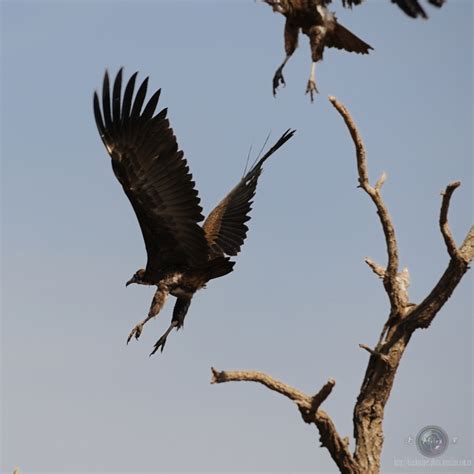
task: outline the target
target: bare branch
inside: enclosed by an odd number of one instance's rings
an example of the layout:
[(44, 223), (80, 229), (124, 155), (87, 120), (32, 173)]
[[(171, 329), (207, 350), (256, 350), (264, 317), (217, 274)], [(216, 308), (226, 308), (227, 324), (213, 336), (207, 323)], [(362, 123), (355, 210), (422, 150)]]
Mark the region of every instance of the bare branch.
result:
[(270, 376), (264, 373), (256, 371), (219, 371), (212, 367), (211, 366), (212, 375), (211, 384), (223, 383), (233, 381), (248, 381), (260, 383), (264, 385), (271, 390), (275, 391), (285, 396), (304, 408), (311, 409), (313, 399), (302, 392), (284, 383), (274, 379)]
[(363, 141), (353, 120), (348, 110), (334, 97), (329, 97), (330, 101), (345, 121), (355, 145), (356, 150), (357, 164), (360, 185), (371, 198), (376, 207), (382, 226), (386, 242), (388, 258), (388, 263), (384, 279), (384, 286), (389, 297), (392, 309), (392, 314), (401, 314), (403, 311), (403, 295), (401, 295), (399, 287), (397, 283), (397, 277), (399, 262), (398, 249), (394, 227), (386, 206), (380, 194), (380, 188), (387, 178), (384, 172), (374, 188), (369, 184), (367, 162), (365, 149)]
[(360, 470), (351, 453), (349, 447), (349, 441), (347, 437), (341, 438), (338, 434), (335, 426), (333, 422), (326, 412), (320, 409), (316, 413), (314, 422), (320, 434), (320, 440), (321, 446), (326, 447), (342, 474), (362, 474), (363, 471)]
[(299, 406), (300, 412), (304, 420), (308, 423), (314, 422), (315, 421), (314, 417), (320, 406), (327, 398), (331, 394), (332, 390), (336, 383), (334, 379), (329, 379), (327, 383), (321, 388), (319, 392), (314, 395), (311, 400), (311, 404), (309, 409)]
[(471, 262), (474, 257), (474, 226), (471, 227), (463, 242), (463, 243), (459, 249), (459, 256), (467, 263)]
[(387, 175), (384, 171), (377, 181), (375, 185), (375, 189), (376, 191), (380, 191), (381, 188), (385, 182), (387, 178)]
[(331, 96), (330, 101), (343, 118), (348, 128), (355, 145), (360, 185), (371, 198), (376, 207), (383, 228), (388, 256), (388, 263), (386, 269), (369, 259), (365, 260), (375, 274), (383, 278), (384, 287), (389, 297), (391, 306), (390, 316), (384, 326), (380, 340), (375, 349), (362, 345), (371, 355), (358, 399), (354, 409), (354, 435), (356, 443), (354, 459), (362, 473), (375, 473), (380, 471), (380, 456), (383, 444), (383, 435), (382, 424), (385, 406), (392, 388), (398, 366), (413, 332), (418, 327), (427, 327), (452, 293), (466, 271), (474, 250), (474, 231), (470, 232), (462, 247), (457, 251), (454, 241), (447, 225), (447, 213), (452, 192), (459, 184), (453, 183), (447, 187), (443, 200), (440, 219), (441, 230), (452, 259), (447, 270), (430, 295), (418, 307), (410, 302), (408, 296), (408, 288), (410, 281), (408, 269), (398, 272), (399, 261), (397, 244), (393, 224), (380, 192), (386, 177), (384, 172), (374, 187), (370, 187), (364, 145), (354, 122), (346, 108)]
[(329, 379), (317, 394), (311, 397), (296, 389), (284, 383), (274, 379), (270, 376), (264, 373), (255, 371), (219, 371), (213, 367), (211, 368), (212, 374), (211, 383), (215, 384), (233, 381), (251, 381), (260, 383), (268, 388), (285, 396), (296, 403), (305, 422), (310, 423), (314, 423), (319, 430), (321, 445), (327, 448), (342, 473), (351, 474), (359, 474), (359, 471), (350, 452), (347, 440), (340, 437), (330, 417), (324, 411), (319, 409), (320, 405), (330, 394), (335, 384), (334, 379)]
[(341, 473), (360, 474), (379, 474), (384, 437), (383, 428), (384, 410), (392, 389), (398, 367), (415, 329), (428, 327), (467, 271), (474, 256), (474, 225), (469, 231), (461, 247), (457, 248), (449, 227), (447, 218), (451, 196), (460, 183), (454, 182), (448, 185), (443, 195), (439, 221), (441, 231), (451, 258), (448, 267), (429, 295), (419, 305), (409, 302), (408, 289), (410, 282), (410, 275), (407, 267), (398, 273), (399, 262), (398, 251), (393, 224), (380, 192), (387, 176), (384, 172), (373, 187), (369, 184), (366, 154), (363, 141), (352, 118), (346, 108), (331, 96), (330, 101), (343, 118), (352, 137), (356, 150), (359, 184), (370, 197), (377, 209), (385, 238), (389, 264), (385, 268), (369, 258), (364, 259), (374, 273), (383, 279), (385, 290), (390, 300), (391, 310), (375, 349), (365, 344), (358, 344), (371, 355), (354, 409), (353, 420), (355, 444), (354, 455), (349, 451), (349, 439), (340, 437), (331, 418), (319, 407), (334, 389), (335, 381), (331, 379), (312, 397), (263, 373), (242, 371), (222, 372), (212, 368), (212, 384), (230, 381), (251, 381), (260, 383), (295, 402), (305, 422), (315, 424), (319, 432), (321, 445), (327, 448)]
[(360, 186), (368, 192), (366, 188), (374, 189), (370, 186), (369, 182), (365, 147), (356, 125), (348, 111), (343, 104), (338, 101), (335, 97), (331, 96), (328, 98), (332, 104), (338, 111), (344, 120), (348, 128), (356, 148), (357, 163)]
[(328, 397), (332, 391), (336, 383), (334, 379), (330, 378), (322, 388), (312, 398), (311, 405), (311, 409), (316, 412), (319, 408), (319, 407)]
[(330, 394), (336, 383), (334, 379), (329, 379), (327, 383), (322, 387), (318, 393), (311, 397), (296, 389), (284, 383), (279, 381), (264, 373), (256, 371), (219, 371), (211, 366), (212, 375), (211, 384), (223, 383), (233, 381), (250, 381), (260, 383), (268, 388), (285, 396), (296, 403), (302, 409), (311, 414), (317, 411), (319, 407)]
[[(474, 225), (468, 233), (461, 247), (457, 249), (450, 261), (447, 268), (436, 285), (430, 293), (419, 305), (414, 307), (407, 317), (404, 325), (399, 329), (404, 331), (404, 326), (408, 327), (412, 331), (417, 328), (427, 328), (431, 323), (439, 311), (450, 297), (462, 278), (469, 268), (469, 264), (474, 257)], [(395, 333), (394, 337), (398, 336)]]
[(447, 268), (438, 282), (427, 297), (418, 305), (414, 306), (409, 313), (402, 327), (393, 336), (397, 337), (399, 333), (407, 328), (412, 331), (418, 328), (427, 328), (432, 322), (439, 311), (449, 298), (465, 273), (469, 268), (469, 264), (474, 257), (474, 226), (471, 227), (460, 248), (457, 248), (448, 224), (447, 216), (451, 197), (455, 189), (459, 187), (461, 183), (458, 180), (449, 184), (443, 194), (439, 222), (441, 231), (449, 254), (451, 258)]
[(390, 359), (384, 354), (376, 350), (371, 349), (370, 347), (364, 344), (359, 344), (359, 347), (365, 350), (374, 356), (383, 361), (386, 363), (390, 363)]
[(410, 275), (409, 271), (407, 267), (406, 267), (398, 274), (397, 279), (399, 286), (402, 292), (407, 292), (410, 285)]
[(367, 258), (366, 256), (365, 261), (370, 268), (371, 268), (373, 272), (381, 278), (383, 279), (384, 278), (386, 273), (385, 268), (384, 268), (368, 257)]
[(448, 220), (448, 213), (451, 197), (455, 189), (461, 185), (460, 181), (456, 181), (451, 183), (447, 186), (445, 192), (441, 194), (443, 195), (439, 221), (440, 229), (447, 247), (448, 252), (451, 257), (453, 257), (458, 253), (457, 247), (449, 227)]

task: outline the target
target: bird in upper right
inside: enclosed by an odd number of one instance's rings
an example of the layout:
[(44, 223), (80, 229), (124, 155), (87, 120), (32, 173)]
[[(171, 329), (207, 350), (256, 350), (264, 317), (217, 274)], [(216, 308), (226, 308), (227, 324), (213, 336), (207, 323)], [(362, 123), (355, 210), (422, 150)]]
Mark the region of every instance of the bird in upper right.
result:
[[(311, 73), (307, 84), (306, 93), (310, 93), (311, 103), (314, 99), (314, 94), (318, 92), (315, 74), (315, 66), (317, 62), (322, 60), (325, 47), (333, 47), (360, 54), (368, 54), (372, 47), (359, 38), (339, 23), (334, 13), (326, 8), (333, 0), (262, 0), (272, 7), (274, 12), (282, 13), (286, 18), (284, 37), (286, 57), (275, 73), (273, 79), (273, 96), (280, 85), (286, 85), (283, 75), (283, 68), (298, 46), (298, 39), (300, 31), (309, 37), (312, 57)], [(420, 4), (420, 0), (390, 0), (395, 4), (407, 15), (413, 18), (429, 18)], [(365, 0), (342, 0), (343, 6), (351, 8), (355, 5), (359, 5)], [(430, 4), (439, 8), (444, 4), (446, 0), (427, 0)]]
[[(427, 20), (428, 16), (425, 11), (420, 4), (419, 0), (391, 0), (391, 2), (396, 4), (405, 14), (413, 18), (421, 17)], [(342, 0), (343, 6), (346, 7), (351, 7), (354, 5), (359, 5), (365, 0)], [(428, 0), (428, 3), (439, 8), (444, 4), (446, 0)], [(332, 0), (326, 0), (324, 3), (328, 4)]]
[[(284, 34), (286, 56), (283, 62), (277, 70), (273, 78), (273, 94), (275, 95), (279, 85), (286, 85), (282, 72), (287, 62), (297, 48), (300, 30), (309, 37), (311, 50), (312, 61), (310, 77), (307, 84), (306, 93), (310, 95), (311, 103), (314, 99), (314, 94), (318, 92), (315, 74), (315, 66), (317, 62), (322, 60), (325, 47), (332, 47), (360, 54), (368, 54), (372, 47), (359, 38), (339, 23), (334, 13), (329, 11), (326, 6), (331, 0), (262, 0), (272, 7), (274, 12), (282, 13), (286, 18)], [(345, 0), (355, 2), (356, 0)]]

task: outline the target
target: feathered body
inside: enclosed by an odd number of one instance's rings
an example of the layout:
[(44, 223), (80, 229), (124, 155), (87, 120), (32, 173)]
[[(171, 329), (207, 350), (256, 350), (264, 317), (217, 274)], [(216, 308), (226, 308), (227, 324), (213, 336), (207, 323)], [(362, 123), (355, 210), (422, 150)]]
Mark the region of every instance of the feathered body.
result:
[(113, 170), (136, 214), (143, 236), (148, 257), (146, 268), (138, 270), (126, 284), (134, 283), (158, 286), (147, 317), (134, 327), (128, 338), (139, 338), (145, 323), (157, 315), (163, 306), (169, 293), (177, 298), (170, 327), (157, 342), (152, 353), (163, 348), (170, 330), (182, 326), (194, 293), (205, 286), (209, 280), (223, 276), (231, 272), (235, 263), (229, 258), (238, 254), (245, 239), (248, 228), (244, 223), (250, 219), (249, 213), (263, 163), (293, 135), (294, 131), (286, 131), (277, 142), (248, 172), (210, 214), (201, 227), (200, 222), (204, 219), (197, 192), (184, 155), (178, 148), (176, 138), (167, 118), (167, 108), (155, 114), (161, 90), (154, 93), (145, 105), (148, 82), (147, 77), (134, 94), (137, 73), (133, 74), (128, 82), (122, 95), (122, 69), (115, 78), (112, 90), (107, 72), (104, 77), (101, 102), (97, 93), (94, 94), (94, 113), (100, 136), (111, 158)]

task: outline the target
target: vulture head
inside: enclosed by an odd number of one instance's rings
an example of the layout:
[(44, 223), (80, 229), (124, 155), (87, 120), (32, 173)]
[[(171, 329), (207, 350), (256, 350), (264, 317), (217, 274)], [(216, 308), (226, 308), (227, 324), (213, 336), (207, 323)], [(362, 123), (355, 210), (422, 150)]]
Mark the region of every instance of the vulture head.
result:
[(266, 3), (271, 6), (274, 12), (276, 12), (284, 14), (286, 13), (288, 9), (287, 0), (262, 0)]
[(143, 280), (143, 278), (145, 274), (145, 269), (140, 269), (135, 272), (135, 273), (130, 280), (126, 282), (126, 287), (133, 283), (139, 284), (143, 284), (148, 285), (149, 283)]

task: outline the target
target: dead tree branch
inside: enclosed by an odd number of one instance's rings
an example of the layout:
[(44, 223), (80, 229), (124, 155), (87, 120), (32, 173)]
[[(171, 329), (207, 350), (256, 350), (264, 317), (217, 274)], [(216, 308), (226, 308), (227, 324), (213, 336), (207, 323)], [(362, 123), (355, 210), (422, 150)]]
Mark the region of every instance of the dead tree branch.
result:
[(335, 386), (335, 381), (330, 379), (315, 396), (311, 397), (260, 372), (222, 372), (212, 369), (213, 374), (212, 383), (219, 383), (231, 381), (251, 381), (260, 383), (295, 402), (305, 422), (314, 423), (319, 431), (322, 446), (326, 447), (342, 473), (375, 474), (380, 473), (380, 461), (384, 438), (383, 427), (384, 410), (391, 391), (398, 366), (414, 331), (419, 328), (427, 328), (451, 295), (467, 270), (474, 255), (474, 225), (469, 231), (461, 247), (457, 247), (448, 224), (448, 211), (453, 191), (461, 185), (459, 181), (449, 184), (443, 194), (439, 222), (441, 231), (450, 259), (448, 266), (438, 282), (426, 298), (420, 304), (410, 303), (408, 293), (410, 278), (407, 267), (399, 273), (399, 255), (395, 231), (390, 215), (381, 195), (381, 189), (387, 177), (384, 172), (374, 186), (370, 185), (365, 147), (354, 121), (345, 107), (332, 96), (329, 100), (344, 120), (355, 145), (359, 186), (369, 195), (377, 210), (385, 239), (388, 258), (387, 267), (383, 267), (369, 258), (364, 259), (374, 273), (383, 279), (384, 287), (390, 302), (390, 311), (379, 340), (374, 349), (365, 344), (358, 345), (371, 355), (354, 409), (353, 419), (355, 450), (351, 455), (348, 438), (341, 439), (330, 417), (319, 408)]
[(365, 350), (374, 356), (382, 360), (387, 363), (390, 363), (390, 361), (387, 355), (383, 354), (380, 352), (376, 350), (371, 349), (370, 347), (364, 344), (359, 344), (359, 347)]
[(212, 375), (211, 384), (235, 381), (250, 381), (260, 383), (268, 388), (281, 394), (296, 403), (303, 419), (307, 423), (314, 423), (319, 431), (321, 445), (327, 448), (342, 473), (354, 474), (359, 472), (352, 456), (350, 452), (347, 439), (342, 439), (337, 432), (334, 424), (328, 414), (319, 408), (330, 394), (335, 384), (334, 379), (329, 379), (323, 387), (312, 397), (284, 383), (274, 379), (270, 376), (261, 372), (251, 371), (219, 371), (211, 367)]
[(373, 272), (381, 278), (385, 278), (386, 273), (385, 268), (384, 268), (368, 257), (367, 258), (366, 256), (365, 261), (370, 268), (371, 268)]
[[(353, 139), (356, 149), (359, 183), (371, 198), (377, 209), (385, 238), (388, 256), (388, 263), (386, 271), (371, 261), (367, 262), (375, 273), (383, 276), (385, 289), (390, 299), (390, 313), (378, 344), (372, 352), (360, 392), (354, 410), (354, 434), (356, 445), (354, 457), (362, 473), (376, 473), (380, 472), (380, 458), (383, 445), (383, 430), (382, 425), (385, 406), (391, 391), (398, 366), (412, 334), (417, 327), (427, 327), (450, 296), (468, 268), (468, 264), (473, 257), (473, 239), (468, 236), (461, 250), (457, 250), (447, 223), (447, 216), (451, 195), (460, 183), (452, 183), (447, 187), (443, 197), (440, 219), (440, 227), (451, 257), (451, 261), (445, 273), (427, 298), (418, 306), (409, 302), (408, 292), (409, 278), (408, 268), (398, 274), (398, 251), (394, 228), (389, 213), (380, 193), (380, 188), (385, 180), (384, 173), (373, 189), (369, 186), (365, 148), (354, 121), (345, 107), (332, 96), (329, 100), (343, 118)], [(471, 252), (464, 252), (464, 246), (471, 246)], [(462, 253), (467, 258), (460, 258)]]
[[(454, 243), (454, 240), (447, 244), (448, 252), (452, 252), (451, 259), (445, 271), (438, 282), (428, 296), (418, 305), (414, 305), (407, 317), (405, 322), (401, 327), (408, 330), (414, 330), (418, 328), (427, 328), (431, 323), (439, 311), (450, 297), (462, 278), (469, 268), (469, 264), (473, 258), (474, 254), (474, 226), (471, 227), (461, 247), (457, 248)], [(449, 228), (446, 228), (446, 235), (452, 236)], [(447, 186), (446, 192), (453, 183)], [(443, 199), (443, 204), (446, 197), (446, 193)], [(443, 213), (443, 206), (441, 211)]]
[(275, 391), (285, 396), (296, 403), (299, 408), (311, 409), (311, 397), (288, 385), (274, 379), (268, 375), (261, 372), (253, 371), (218, 371), (214, 368), (211, 368), (212, 374), (211, 384), (235, 381), (250, 381), (259, 383), (265, 386), (271, 390)]
[(458, 181), (449, 184), (443, 194), (439, 223), (442, 234), (446, 244), (449, 255), (452, 257), (456, 256), (457, 248), (455, 242), (449, 227), (448, 220), (448, 212), (451, 198), (453, 193), (455, 189), (459, 187), (461, 183)]
[(330, 97), (329, 100), (342, 116), (348, 128), (355, 145), (356, 151), (359, 186), (369, 195), (376, 207), (382, 226), (386, 242), (388, 257), (388, 262), (383, 281), (392, 309), (398, 314), (402, 309), (405, 297), (398, 284), (397, 277), (399, 262), (398, 248), (395, 231), (392, 221), (387, 208), (381, 196), (381, 188), (388, 177), (384, 171), (374, 187), (372, 187), (369, 182), (367, 161), (365, 147), (356, 125), (345, 106), (339, 102), (334, 97)]

